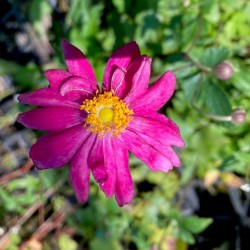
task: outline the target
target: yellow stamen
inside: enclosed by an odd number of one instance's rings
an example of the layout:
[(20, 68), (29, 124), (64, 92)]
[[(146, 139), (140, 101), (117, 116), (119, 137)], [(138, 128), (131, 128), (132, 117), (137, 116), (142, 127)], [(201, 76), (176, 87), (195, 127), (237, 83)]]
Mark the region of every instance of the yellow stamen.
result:
[(80, 107), (81, 110), (85, 110), (88, 114), (85, 120), (85, 125), (88, 129), (94, 133), (101, 135), (107, 132), (111, 133), (115, 136), (118, 136), (127, 126), (132, 119), (133, 111), (128, 108), (127, 104), (116, 96), (115, 97), (112, 91), (107, 92), (101, 93), (97, 92), (95, 97), (92, 99), (86, 99)]

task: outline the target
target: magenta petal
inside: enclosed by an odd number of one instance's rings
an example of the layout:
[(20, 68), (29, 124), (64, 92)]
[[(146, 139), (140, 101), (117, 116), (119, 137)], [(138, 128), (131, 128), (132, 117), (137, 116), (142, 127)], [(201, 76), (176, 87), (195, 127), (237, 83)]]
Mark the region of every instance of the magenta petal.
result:
[(29, 93), (21, 94), (18, 96), (18, 100), (23, 103), (38, 106), (59, 106), (75, 108), (79, 108), (79, 104), (73, 102), (63, 97), (50, 88), (43, 88), (45, 89), (40, 89)]
[(174, 74), (172, 72), (168, 71), (151, 87), (144, 93), (136, 99), (134, 97), (130, 102), (130, 106), (135, 112), (138, 110), (146, 110), (150, 111), (151, 110), (156, 111), (158, 110), (170, 99), (174, 92), (176, 82), (176, 78)]
[(74, 109), (66, 107), (42, 107), (44, 108), (39, 108), (26, 112), (22, 113), (18, 115), (17, 121), (21, 123), (26, 127), (41, 130), (60, 130), (80, 124), (83, 124), (84, 114), (83, 112), (78, 109)]
[(103, 90), (106, 91), (110, 91), (111, 89), (111, 80), (114, 72), (118, 67), (122, 69), (126, 70), (134, 59), (140, 56), (140, 51), (136, 42), (132, 41), (116, 51), (112, 53), (111, 57), (109, 59), (106, 67), (105, 70), (103, 81)]
[[(137, 116), (141, 116), (156, 120), (170, 128), (170, 129), (174, 131), (178, 134), (180, 135), (180, 129), (178, 127), (172, 120), (165, 116), (165, 115), (154, 112), (150, 112), (150, 113), (144, 111), (144, 113), (137, 114), (139, 115)], [(183, 147), (184, 145), (184, 140), (183, 142)]]
[(60, 86), (69, 78), (73, 75), (71, 74), (65, 70), (59, 69), (50, 69), (46, 71), (44, 73), (50, 84), (50, 86), (53, 90), (58, 91), (59, 91)]
[(134, 193), (134, 189), (133, 182), (129, 169), (129, 167), (128, 158), (129, 158), (127, 149), (119, 139), (112, 138), (112, 142), (113, 152), (114, 152), (117, 168), (116, 182), (115, 191), (115, 195), (118, 205), (121, 206), (128, 204), (133, 200)]
[(97, 183), (101, 184), (102, 183), (107, 179), (107, 175), (104, 164), (103, 140), (96, 135), (95, 144), (94, 144), (89, 156), (88, 163), (92, 171), (92, 173)]
[(79, 125), (74, 127), (64, 130), (60, 132), (48, 132), (39, 138), (35, 144), (31, 147), (30, 152), (30, 157), (34, 162), (38, 169), (55, 168), (61, 167), (70, 161), (80, 146), (85, 137), (90, 134), (86, 130), (82, 125)]
[(151, 58), (150, 58), (146, 56), (140, 56), (131, 64), (126, 74), (125, 79), (125, 84), (129, 86), (130, 84), (131, 88), (130, 91), (124, 100), (128, 103), (135, 99), (147, 90), (148, 85), (150, 77), (151, 69)]
[(117, 172), (116, 157), (114, 154), (114, 153), (112, 145), (111, 138), (107, 136), (108, 137), (103, 138), (103, 143), (104, 157), (104, 161), (105, 169), (107, 173), (107, 177), (105, 181), (104, 182), (100, 184), (100, 187), (107, 197), (111, 197), (115, 193), (116, 177)]
[(95, 137), (91, 135), (90, 135), (82, 144), (70, 163), (70, 180), (76, 195), (78, 202), (82, 203), (87, 201), (89, 192), (90, 178), (90, 168), (88, 164), (88, 159)]
[(93, 88), (98, 86), (97, 85), (97, 81), (93, 70), (91, 65), (88, 61), (83, 53), (77, 48), (63, 39), (62, 44), (65, 59), (69, 72), (74, 75), (84, 78), (92, 84), (93, 84)]
[(111, 80), (111, 88), (114, 92), (116, 96), (120, 97), (122, 93), (123, 90), (122, 85), (124, 84), (124, 80), (126, 72), (126, 70), (121, 68), (117, 68), (114, 72)]
[(93, 89), (93, 85), (89, 83), (86, 79), (80, 77), (74, 76), (72, 77), (71, 77), (61, 86), (60, 91), (59, 89), (61, 95), (64, 96), (73, 101), (76, 101), (82, 103), (83, 100), (87, 98), (93, 98), (95, 94), (97, 88)]
[(147, 143), (137, 134), (131, 131), (127, 130), (125, 130), (119, 137), (123, 142), (128, 149), (130, 151), (137, 157), (143, 161), (148, 167), (154, 171), (160, 171), (167, 172), (173, 168), (172, 164), (171, 163), (168, 158), (163, 155), (152, 146)]
[(176, 167), (180, 167), (181, 165), (180, 159), (179, 158), (175, 151), (169, 146), (167, 142), (164, 144), (164, 140), (157, 140), (157, 138), (161, 137), (161, 134), (157, 132), (155, 133), (155, 137), (151, 137), (146, 134), (142, 132), (136, 131), (138, 132), (133, 131), (136, 133), (148, 144), (155, 148), (155, 149), (163, 155), (170, 161), (172, 165)]
[(152, 138), (155, 138), (155, 140), (159, 140), (162, 144), (173, 145), (173, 146), (182, 147), (184, 146), (184, 142), (180, 135), (175, 129), (175, 127), (171, 127), (166, 124), (170, 124), (168, 123), (163, 123), (160, 121), (153, 119), (149, 116), (149, 117), (134, 116), (133, 120), (128, 125), (127, 129), (145, 134), (146, 134)]

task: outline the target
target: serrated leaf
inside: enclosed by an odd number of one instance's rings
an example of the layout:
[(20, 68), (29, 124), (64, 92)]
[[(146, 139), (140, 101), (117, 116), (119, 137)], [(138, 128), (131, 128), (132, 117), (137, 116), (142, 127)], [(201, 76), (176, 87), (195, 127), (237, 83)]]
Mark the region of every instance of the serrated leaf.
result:
[(229, 57), (229, 51), (227, 48), (223, 47), (217, 47), (213, 48), (210, 48), (206, 49), (204, 53), (201, 56), (201, 63), (205, 65), (206, 66), (213, 68), (214, 67), (221, 62), (225, 60)]
[(201, 218), (197, 216), (190, 216), (182, 219), (181, 223), (182, 227), (186, 228), (187, 229), (191, 232), (196, 234), (199, 233), (200, 233), (206, 229), (213, 221), (211, 218)]
[(204, 89), (205, 93), (204, 96), (206, 104), (209, 113), (210, 112), (211, 114), (222, 115), (230, 115), (232, 108), (229, 100), (223, 89), (219, 85), (212, 82), (204, 81)]
[(201, 75), (199, 74), (195, 74), (197, 75), (194, 75), (188, 78), (183, 81), (182, 87), (184, 91), (184, 94), (188, 101), (191, 102), (193, 97), (198, 84), (201, 79)]

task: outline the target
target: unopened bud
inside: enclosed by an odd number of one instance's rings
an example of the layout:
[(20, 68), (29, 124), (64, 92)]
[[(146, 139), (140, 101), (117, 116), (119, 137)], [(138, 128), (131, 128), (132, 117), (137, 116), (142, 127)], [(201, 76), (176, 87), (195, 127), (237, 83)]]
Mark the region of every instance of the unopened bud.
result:
[(233, 110), (231, 115), (232, 119), (232, 122), (236, 124), (241, 124), (245, 122), (246, 118), (246, 111), (242, 109), (238, 108), (237, 108)]
[(217, 78), (221, 80), (226, 80), (231, 78), (234, 72), (232, 65), (229, 62), (225, 61), (219, 64), (214, 68), (214, 72)]

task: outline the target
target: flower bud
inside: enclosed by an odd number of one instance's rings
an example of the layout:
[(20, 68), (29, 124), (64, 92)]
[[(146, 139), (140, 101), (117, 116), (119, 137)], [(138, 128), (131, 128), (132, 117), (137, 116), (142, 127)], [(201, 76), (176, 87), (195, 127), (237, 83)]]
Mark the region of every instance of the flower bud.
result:
[(232, 65), (229, 62), (225, 61), (219, 64), (214, 68), (214, 72), (217, 78), (221, 80), (226, 80), (231, 78), (234, 72)]
[(238, 108), (237, 108), (233, 110), (231, 114), (232, 120), (233, 123), (237, 124), (241, 124), (245, 122), (246, 118), (246, 111), (242, 109)]

